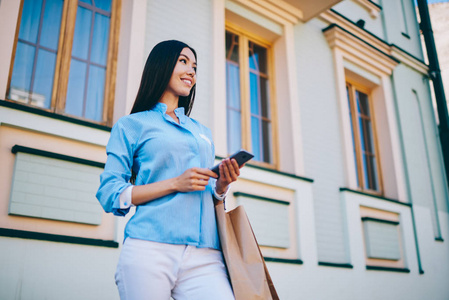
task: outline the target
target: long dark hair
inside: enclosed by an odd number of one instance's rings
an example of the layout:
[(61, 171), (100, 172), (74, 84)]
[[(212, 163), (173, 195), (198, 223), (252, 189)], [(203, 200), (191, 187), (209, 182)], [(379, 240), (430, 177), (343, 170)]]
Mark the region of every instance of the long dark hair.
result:
[[(159, 43), (153, 48), (148, 57), (144, 68), (140, 85), (131, 113), (131, 114), (152, 109), (158, 102), (166, 89), (180, 54), (185, 47), (189, 48), (193, 53), (196, 60), (196, 53), (194, 49), (182, 42), (175, 40), (167, 40)], [(186, 116), (190, 114), (193, 104), (195, 96), (196, 84), (191, 89), (189, 96), (179, 96), (178, 107), (184, 107)]]

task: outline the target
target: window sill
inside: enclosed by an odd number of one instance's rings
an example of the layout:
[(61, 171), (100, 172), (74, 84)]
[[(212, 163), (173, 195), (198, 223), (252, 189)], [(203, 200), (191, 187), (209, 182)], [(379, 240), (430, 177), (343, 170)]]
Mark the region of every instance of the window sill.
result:
[(279, 263), (296, 264), (303, 264), (303, 261), (299, 259), (286, 259), (280, 258), (268, 257), (264, 257), (265, 262), (274, 262)]
[(367, 270), (382, 271), (398, 272), (403, 273), (410, 273), (410, 270), (406, 268), (399, 268), (387, 267), (375, 266), (371, 266), (367, 265), (366, 268)]
[(339, 192), (349, 192), (361, 195), (372, 197), (378, 199), (387, 201), (402, 205), (408, 206), (410, 207), (413, 205), (410, 203), (402, 202), (398, 200), (384, 197), (370, 193), (362, 191), (350, 189), (350, 188), (341, 187), (339, 190), (341, 191)]
[(353, 267), (353, 265), (352, 264), (344, 263), (339, 263), (323, 262), (318, 262), (318, 265), (321, 266), (334, 267), (343, 268), (347, 268), (352, 269)]
[(91, 122), (84, 120), (59, 114), (43, 109), (24, 104), (16, 102), (9, 100), (0, 100), (0, 107), (5, 107), (26, 112), (35, 114), (50, 118), (59, 120), (84, 126), (93, 128), (98, 129), (109, 132), (111, 131), (111, 127), (93, 122)]
[(96, 246), (112, 248), (118, 248), (119, 244), (115, 241), (111, 240), (104, 240), (89, 238), (78, 237), (52, 234), (36, 232), (19, 230), (3, 228), (0, 228), (0, 236), (5, 237), (17, 238), (37, 240), (75, 244), (92, 246)]

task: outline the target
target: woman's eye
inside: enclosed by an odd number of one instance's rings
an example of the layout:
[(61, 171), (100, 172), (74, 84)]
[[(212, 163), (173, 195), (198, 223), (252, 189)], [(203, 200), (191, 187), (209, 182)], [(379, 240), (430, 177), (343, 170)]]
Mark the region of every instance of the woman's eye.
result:
[(184, 59), (180, 59), (180, 62), (187, 63), (186, 59), (182, 58)]

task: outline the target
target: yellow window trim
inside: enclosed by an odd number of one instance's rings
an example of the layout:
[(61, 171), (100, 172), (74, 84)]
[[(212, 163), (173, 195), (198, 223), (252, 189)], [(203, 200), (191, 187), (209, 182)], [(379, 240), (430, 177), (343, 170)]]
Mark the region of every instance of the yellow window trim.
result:
[[(356, 157), (357, 165), (356, 165), (359, 184), (358, 188), (366, 192), (376, 195), (382, 196), (384, 191), (383, 187), (383, 183), (382, 172), (380, 161), (381, 159), (379, 150), (375, 116), (374, 109), (372, 101), (372, 91), (366, 87), (362, 86), (350, 79), (346, 79), (346, 86), (348, 87), (350, 96), (350, 109), (352, 117), (351, 121), (351, 125), (353, 129), (354, 133), (355, 144), (356, 152)], [(354, 117), (356, 112), (355, 103), (355, 91), (357, 90), (366, 94), (368, 97), (369, 108), (371, 113), (370, 119), (371, 118), (373, 134), (374, 148), (376, 152), (375, 158), (376, 156), (377, 177), (379, 189), (378, 191), (371, 190), (366, 188), (363, 176), (361, 151), (360, 147), (361, 143), (359, 140), (359, 129), (356, 118)]]
[[(48, 111), (60, 114), (65, 114), (65, 106), (70, 66), (71, 56), (76, 19), (76, 14), (78, 7), (78, 0), (64, 1), (60, 29), (56, 60), (50, 108), (39, 108)], [(112, 126), (113, 110), (115, 94), (117, 61), (121, 7), (121, 0), (112, 0), (109, 35), (109, 44), (107, 56), (105, 84), (102, 121), (98, 122), (93, 120), (77, 116), (70, 116), (81, 119), (94, 123)], [(21, 22), (24, 0), (21, 0), (17, 22), (13, 50), (12, 54), (8, 79), (7, 91), (6, 95), (9, 96), (12, 76), (19, 33)], [(12, 101), (16, 102), (10, 99), (6, 99)]]
[(252, 151), (250, 128), (251, 130), (249, 86), (249, 75), (248, 46), (248, 42), (250, 41), (266, 48), (267, 50), (267, 62), (269, 82), (270, 112), (271, 110), (271, 127), (272, 147), (270, 150), (272, 151), (273, 163), (260, 162), (256, 161), (252, 161), (251, 164), (253, 164), (272, 169), (278, 169), (279, 163), (278, 138), (277, 131), (278, 133), (277, 117), (276, 96), (274, 81), (274, 62), (271, 43), (256, 35), (232, 23), (226, 22), (225, 30), (230, 32), (239, 36), (239, 49), (240, 71), (240, 89), (242, 120), (242, 148)]

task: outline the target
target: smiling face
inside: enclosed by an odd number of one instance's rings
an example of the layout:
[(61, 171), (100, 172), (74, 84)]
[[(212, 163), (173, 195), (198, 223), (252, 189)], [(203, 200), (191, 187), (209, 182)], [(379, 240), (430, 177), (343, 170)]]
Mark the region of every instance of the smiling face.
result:
[(186, 47), (181, 52), (172, 74), (166, 90), (164, 94), (171, 94), (176, 97), (183, 96), (188, 96), (192, 88), (196, 82), (196, 59), (194, 53), (190, 49)]

